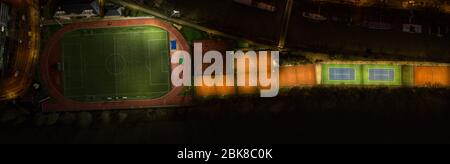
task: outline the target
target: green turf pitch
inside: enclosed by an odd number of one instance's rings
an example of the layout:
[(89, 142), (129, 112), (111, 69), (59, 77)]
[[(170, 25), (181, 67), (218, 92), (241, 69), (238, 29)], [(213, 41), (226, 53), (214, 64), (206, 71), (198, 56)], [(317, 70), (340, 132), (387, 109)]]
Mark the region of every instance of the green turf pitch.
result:
[(87, 102), (106, 101), (108, 97), (126, 97), (129, 99), (151, 99), (158, 98), (168, 93), (170, 89), (169, 43), (168, 32), (156, 27), (144, 26), (142, 27), (118, 27), (103, 29), (84, 29), (71, 32), (66, 34), (61, 41), (63, 72), (63, 86), (64, 96), (74, 100)]

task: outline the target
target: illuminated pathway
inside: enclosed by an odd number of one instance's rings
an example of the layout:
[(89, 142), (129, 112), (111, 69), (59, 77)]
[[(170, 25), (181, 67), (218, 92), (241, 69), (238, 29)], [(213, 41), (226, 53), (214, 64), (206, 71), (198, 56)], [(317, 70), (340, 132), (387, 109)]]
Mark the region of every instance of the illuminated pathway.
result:
[(39, 5), (37, 0), (28, 0), (26, 1), (19, 1), (12, 3), (15, 5), (21, 5), (17, 7), (22, 7), (26, 8), (26, 23), (21, 22), (20, 26), (18, 27), (22, 29), (18, 35), (18, 38), (23, 42), (18, 45), (16, 50), (15, 59), (12, 63), (12, 74), (1, 82), (0, 87), (0, 100), (11, 100), (21, 96), (25, 94), (31, 83), (32, 74), (39, 51), (39, 41), (40, 37), (39, 28)]

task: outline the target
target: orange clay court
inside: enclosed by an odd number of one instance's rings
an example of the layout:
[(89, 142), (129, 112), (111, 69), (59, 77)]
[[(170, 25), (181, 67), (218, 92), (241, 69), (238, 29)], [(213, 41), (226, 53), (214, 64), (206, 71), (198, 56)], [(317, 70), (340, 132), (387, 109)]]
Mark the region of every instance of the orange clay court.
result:
[(316, 83), (316, 76), (315, 65), (311, 64), (309, 65), (303, 65), (287, 67), (281, 67), (280, 70), (280, 87), (287, 87), (304, 86), (308, 86), (315, 85)]
[[(311, 64), (312, 65), (304, 65), (285, 67), (280, 67), (280, 86), (281, 88), (301, 86), (311, 86), (316, 84), (316, 76), (315, 65)], [(196, 92), (197, 96), (207, 97), (208, 96), (218, 96), (235, 95), (236, 91), (234, 87), (217, 86), (212, 87), (204, 86), (196, 87)], [(259, 90), (258, 87), (242, 86), (244, 87), (236, 87), (237, 89), (237, 93), (242, 94), (257, 94)], [(248, 80), (249, 76), (247, 71), (246, 77)]]
[(450, 67), (448, 66), (418, 66), (416, 67), (415, 68), (415, 85), (418, 86), (438, 85), (441, 86), (450, 86)]

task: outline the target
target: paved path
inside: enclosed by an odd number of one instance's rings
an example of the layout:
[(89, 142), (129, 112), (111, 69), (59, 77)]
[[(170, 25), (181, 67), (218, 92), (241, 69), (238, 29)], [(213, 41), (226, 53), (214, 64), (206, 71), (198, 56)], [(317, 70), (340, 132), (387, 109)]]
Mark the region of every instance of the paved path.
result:
[(14, 61), (11, 62), (11, 67), (12, 73), (7, 77), (0, 83), (0, 101), (5, 100), (12, 100), (24, 95), (27, 91), (32, 82), (32, 75), (36, 61), (38, 57), (39, 53), (39, 42), (40, 38), (39, 23), (39, 6), (38, 1), (32, 0), (22, 0), (12, 4), (15, 6), (24, 10), (25, 11), (24, 15), (27, 20), (20, 22), (19, 27), (18, 40), (22, 40), (22, 43), (18, 43), (17, 48), (15, 51)]

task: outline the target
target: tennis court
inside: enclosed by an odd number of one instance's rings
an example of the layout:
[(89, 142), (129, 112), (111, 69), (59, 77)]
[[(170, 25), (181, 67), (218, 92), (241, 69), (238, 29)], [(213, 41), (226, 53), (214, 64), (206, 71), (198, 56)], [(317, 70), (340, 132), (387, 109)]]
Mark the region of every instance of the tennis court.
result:
[(363, 84), (368, 85), (402, 85), (402, 67), (399, 65), (363, 65)]
[(361, 67), (360, 65), (346, 64), (325, 64), (323, 65), (322, 66), (322, 83), (325, 84), (353, 84), (357, 85), (362, 84), (362, 78)]
[(356, 70), (352, 68), (329, 68), (329, 79), (332, 80), (336, 81), (337, 80), (355, 80), (355, 74)]
[(311, 64), (307, 65), (301, 65), (284, 67), (280, 67), (280, 87), (292, 87), (306, 85), (315, 85), (316, 83), (316, 72), (315, 65)]
[(394, 79), (394, 70), (392, 69), (369, 69), (369, 80), (372, 81), (393, 81)]
[(91, 29), (83, 29), (70, 32), (65, 34), (60, 43), (62, 60), (61, 62), (63, 75), (63, 88), (64, 96), (73, 100), (87, 102), (107, 101), (111, 99), (152, 99), (161, 97), (170, 91), (169, 40), (168, 32), (160, 28), (149, 26), (138, 26), (136, 27), (122, 27)]

